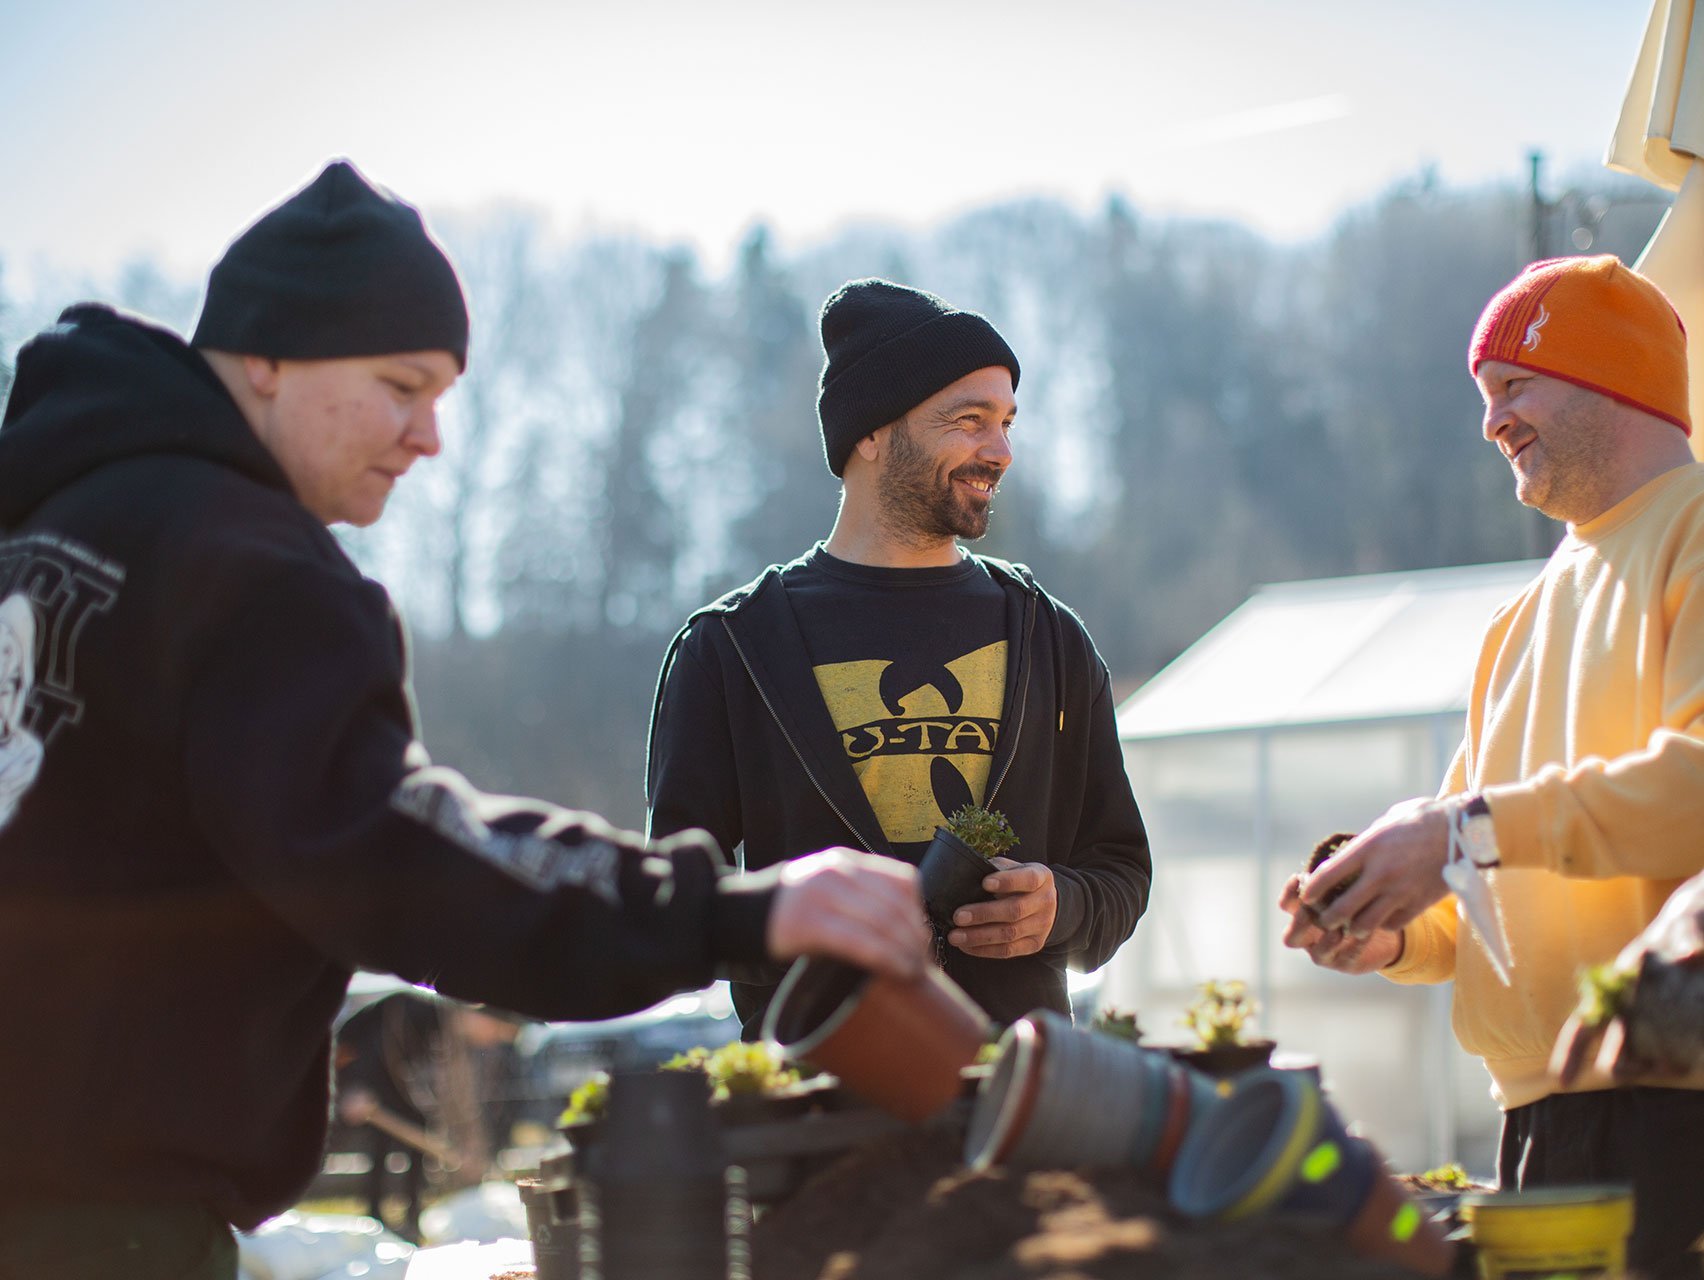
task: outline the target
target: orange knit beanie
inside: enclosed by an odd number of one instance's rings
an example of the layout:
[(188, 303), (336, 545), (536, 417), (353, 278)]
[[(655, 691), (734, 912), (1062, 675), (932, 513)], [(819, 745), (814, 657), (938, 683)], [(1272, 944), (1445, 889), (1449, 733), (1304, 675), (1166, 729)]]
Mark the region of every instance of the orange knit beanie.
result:
[(1610, 255), (1553, 259), (1532, 264), (1490, 301), (1477, 321), (1467, 359), (1472, 374), (1487, 360), (1504, 362), (1579, 385), (1667, 420), (1690, 435), (1685, 329), (1673, 307), (1657, 286)]

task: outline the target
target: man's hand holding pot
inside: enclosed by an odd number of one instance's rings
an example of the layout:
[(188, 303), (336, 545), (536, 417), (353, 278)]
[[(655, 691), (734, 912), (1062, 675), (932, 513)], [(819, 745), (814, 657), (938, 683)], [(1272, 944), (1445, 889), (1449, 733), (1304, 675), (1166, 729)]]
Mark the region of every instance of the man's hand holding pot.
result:
[(983, 888), (996, 896), (993, 901), (962, 906), (953, 915), (954, 928), (947, 934), (947, 942), (967, 954), (983, 958), (1002, 959), (1034, 954), (1046, 943), (1057, 913), (1057, 893), (1051, 868), (1042, 863), (1021, 863), (1000, 856), (989, 860), (997, 870), (982, 881)]

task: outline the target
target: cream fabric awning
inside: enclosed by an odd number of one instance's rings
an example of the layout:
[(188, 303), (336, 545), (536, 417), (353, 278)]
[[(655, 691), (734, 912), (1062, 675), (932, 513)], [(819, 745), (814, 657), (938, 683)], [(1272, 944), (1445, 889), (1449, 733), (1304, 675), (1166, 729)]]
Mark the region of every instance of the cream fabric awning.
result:
[(1695, 0), (1655, 0), (1645, 37), (1605, 160), (1608, 167), (1633, 174), (1679, 194), (1635, 266), (1666, 292), (1687, 328), (1689, 339), (1689, 400), (1694, 454), (1704, 460), (1704, 165), (1698, 161), (1704, 154), (1704, 22), (1695, 22)]

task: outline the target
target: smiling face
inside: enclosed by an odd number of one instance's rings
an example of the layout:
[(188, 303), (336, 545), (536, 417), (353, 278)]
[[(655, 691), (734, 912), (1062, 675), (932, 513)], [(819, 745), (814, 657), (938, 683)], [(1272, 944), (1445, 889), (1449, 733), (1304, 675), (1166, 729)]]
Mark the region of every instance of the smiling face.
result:
[(1486, 405), (1482, 435), (1506, 457), (1514, 474), (1517, 500), (1555, 519), (1576, 523), (1586, 522), (1613, 505), (1612, 492), (1616, 466), (1616, 404), (1607, 397), (1562, 380), (1501, 361), (1482, 361), (1474, 377)]
[(902, 420), (881, 430), (886, 436), (883, 463), (875, 488), (884, 524), (907, 540), (921, 543), (953, 538), (975, 539), (985, 535), (994, 493), (1013, 457), (1008, 437), (1016, 411), (1010, 370), (996, 365), (962, 377), (908, 412)]
[(436, 419), (436, 405), (460, 372), (455, 358), (445, 351), (429, 351), (382, 356), (303, 361), (245, 358), (249, 381), (262, 402), (254, 430), (287, 476), (299, 500), (324, 524), (343, 522), (363, 527), (377, 521), (397, 480), (420, 458), (436, 455), (441, 448)]

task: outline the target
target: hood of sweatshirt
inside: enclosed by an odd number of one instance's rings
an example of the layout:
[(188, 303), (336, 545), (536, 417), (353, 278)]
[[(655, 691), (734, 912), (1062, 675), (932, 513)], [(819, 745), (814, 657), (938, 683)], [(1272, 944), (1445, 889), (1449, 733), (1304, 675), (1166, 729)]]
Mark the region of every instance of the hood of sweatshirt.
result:
[(176, 335), (150, 321), (97, 303), (67, 307), (55, 324), (29, 341), (19, 352), (13, 388), (0, 427), (0, 529), (14, 528), (48, 497), (109, 463), (144, 455), (185, 454), (230, 467), (267, 486), (291, 492), (289, 482), (205, 360)]

